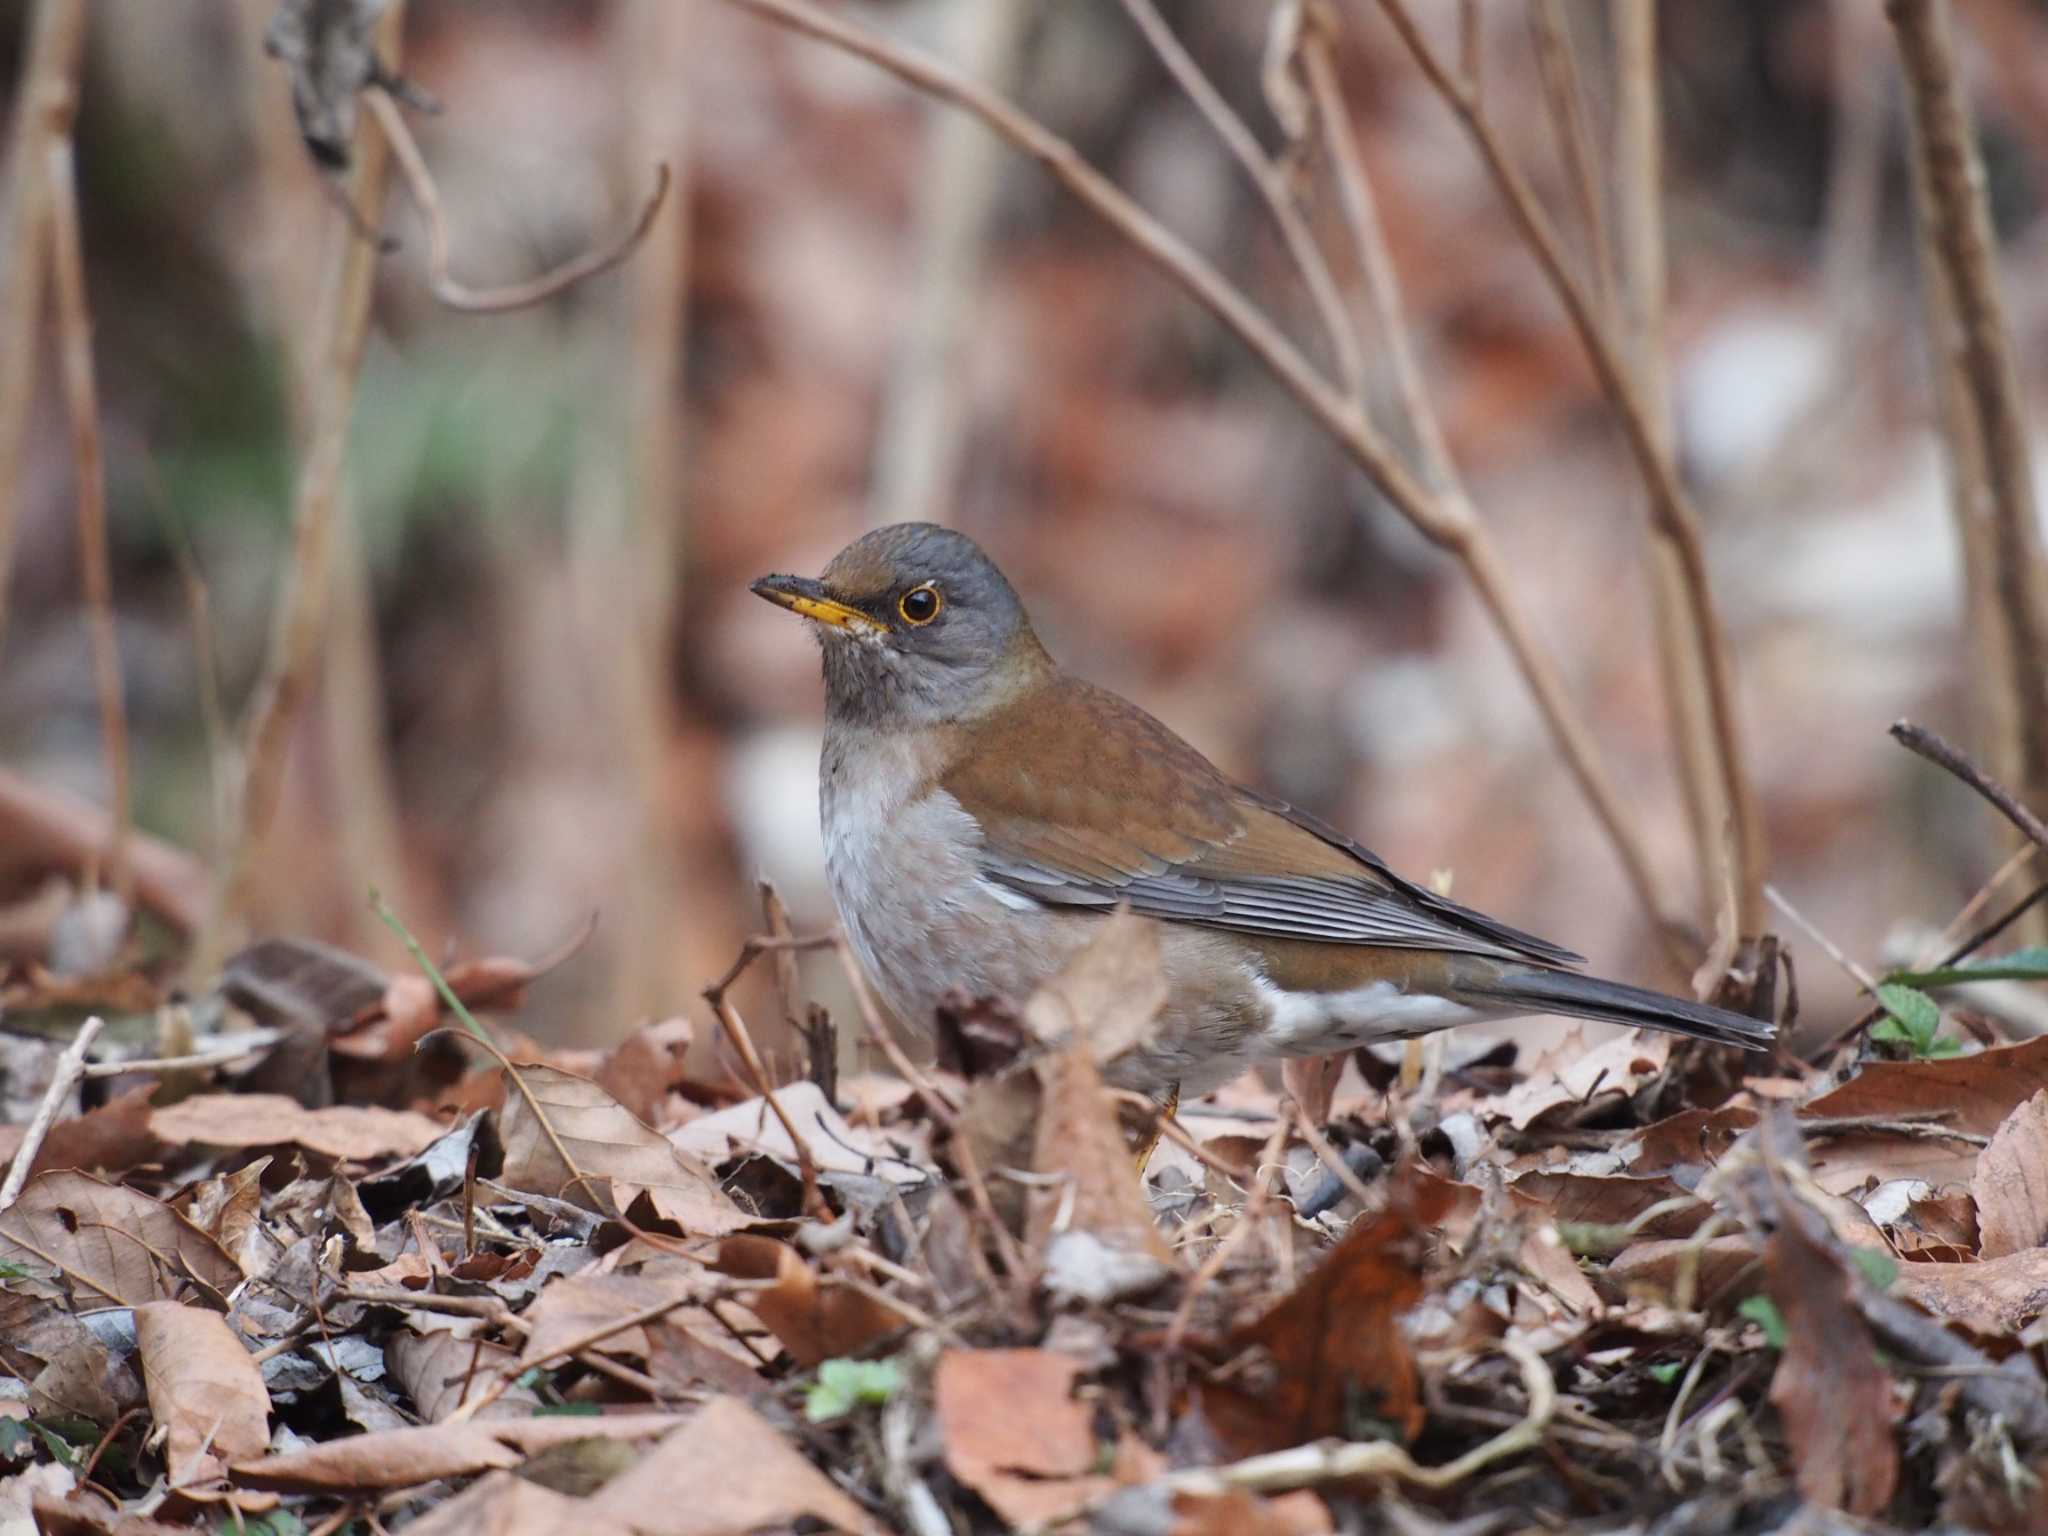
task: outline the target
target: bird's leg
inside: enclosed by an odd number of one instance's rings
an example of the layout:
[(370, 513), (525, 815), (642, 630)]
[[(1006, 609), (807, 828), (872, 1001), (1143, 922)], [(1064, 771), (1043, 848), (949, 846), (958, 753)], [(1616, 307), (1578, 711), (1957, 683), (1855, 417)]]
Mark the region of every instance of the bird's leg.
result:
[(1142, 1180), (1146, 1167), (1162, 1136), (1164, 1122), (1177, 1113), (1181, 1095), (1181, 1085), (1177, 1080), (1171, 1087), (1163, 1104), (1158, 1106), (1149, 1131), (1143, 1134), (1141, 1142), (1135, 1156), (1137, 1172)]

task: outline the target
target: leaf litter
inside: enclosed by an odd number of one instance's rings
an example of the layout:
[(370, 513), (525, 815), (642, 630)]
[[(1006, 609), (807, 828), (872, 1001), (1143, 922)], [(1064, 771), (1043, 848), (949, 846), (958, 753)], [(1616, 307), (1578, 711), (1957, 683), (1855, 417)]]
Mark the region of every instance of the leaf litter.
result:
[[(1105, 1087), (1105, 1068), (1151, 1041), (1165, 991), (1146, 926), (1112, 916), (1094, 946), (1034, 999), (949, 1003), (934, 1064), (900, 1079), (806, 1070), (723, 1078), (683, 1018), (654, 1023), (607, 1052), (541, 1050), (514, 1028), (535, 965), (486, 957), (439, 975), (395, 976), (327, 947), (273, 939), (230, 961), (212, 994), (228, 1049), (202, 1069), (114, 1077), (51, 1130), (0, 1231), (0, 1512), (25, 1531), (563, 1530), (693, 1536), (761, 1530), (1214, 1532), (2044, 1529), (2048, 1512), (2048, 1041), (2001, 1043), (1904, 1061), (1852, 1044), (1819, 1069), (1765, 1063), (1747, 1081), (1701, 1071), (1662, 1037), (1567, 1034), (1547, 1052), (1457, 1040), (1427, 1102), (1385, 1051), (1234, 1085), (1171, 1120)], [(465, 1019), (494, 1059), (480, 1068), (448, 1019)], [(1166, 1132), (1141, 1178), (1131, 1147)]]

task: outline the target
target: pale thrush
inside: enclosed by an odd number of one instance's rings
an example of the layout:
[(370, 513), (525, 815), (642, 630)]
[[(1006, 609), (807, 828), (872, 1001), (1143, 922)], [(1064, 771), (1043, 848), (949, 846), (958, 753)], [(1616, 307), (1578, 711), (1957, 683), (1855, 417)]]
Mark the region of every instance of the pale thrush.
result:
[(871, 531), (838, 553), (818, 579), (772, 574), (751, 590), (807, 619), (822, 643), (827, 715), (819, 787), (828, 879), (850, 942), (881, 994), (907, 1024), (928, 1026), (947, 993), (1021, 1000), (1089, 941), (1101, 916), (1121, 904), (1158, 924), (1169, 998), (1152, 1043), (1124, 1057), (1112, 1075), (1124, 1086), (1158, 1095), (1206, 1092), (1260, 1059), (1328, 1053), (1486, 1019), (1554, 1013), (1641, 1026), (1757, 1049), (1773, 1038), (1768, 1022), (1570, 970), (1579, 957), (1401, 878), (1366, 848), (1302, 811), (1232, 781), (1166, 726), (1124, 699), (1064, 671), (1045, 653), (1011, 584), (968, 537), (933, 524), (906, 524)]

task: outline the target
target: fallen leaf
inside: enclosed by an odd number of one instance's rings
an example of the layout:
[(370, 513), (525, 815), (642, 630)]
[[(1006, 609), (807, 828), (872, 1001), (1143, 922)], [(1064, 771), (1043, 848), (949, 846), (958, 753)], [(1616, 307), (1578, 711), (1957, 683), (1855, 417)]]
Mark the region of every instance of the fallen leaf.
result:
[(1282, 1081), (1287, 1094), (1293, 1098), (1307, 1121), (1316, 1126), (1328, 1124), (1337, 1086), (1349, 1057), (1348, 1053), (1288, 1059), (1282, 1063)]
[(773, 1281), (772, 1285), (746, 1296), (745, 1303), (801, 1366), (812, 1367), (826, 1359), (860, 1353), (876, 1341), (907, 1326), (908, 1320), (874, 1297), (835, 1284), (831, 1276), (819, 1274), (801, 1254), (785, 1243), (759, 1236), (737, 1236), (721, 1241), (714, 1269), (739, 1279)]
[[(1159, 1233), (1116, 1108), (1090, 1050), (1078, 1042), (1035, 1066), (1043, 1088), (1031, 1167), (1049, 1181), (1029, 1194), (1027, 1230), (1032, 1245), (1051, 1259), (1054, 1244), (1064, 1244), (1064, 1281), (1049, 1275), (1049, 1289), (1101, 1304), (1152, 1289), (1172, 1274), (1171, 1251)], [(1075, 1256), (1084, 1249), (1092, 1261), (1079, 1263)]]
[(1418, 1433), (1423, 1420), (1416, 1365), (1399, 1320), (1421, 1294), (1423, 1247), (1459, 1197), (1443, 1188), (1449, 1181), (1420, 1179), (1403, 1171), (1385, 1211), (1357, 1221), (1316, 1269), (1287, 1297), (1230, 1338), (1233, 1355), (1260, 1345), (1270, 1359), (1258, 1387), (1211, 1379), (1203, 1388), (1203, 1407), (1224, 1438), (1245, 1453), (1286, 1448), (1324, 1437), (1359, 1438), (1375, 1423), (1406, 1441)]
[[(823, 1172), (870, 1174), (901, 1185), (914, 1186), (927, 1182), (926, 1171), (900, 1157), (875, 1129), (853, 1126), (811, 1081), (801, 1080), (776, 1089), (776, 1102), (803, 1138), (814, 1167)], [(669, 1143), (685, 1154), (715, 1167), (735, 1156), (759, 1152), (794, 1168), (798, 1155), (788, 1132), (765, 1098), (756, 1098), (698, 1118), (667, 1134)]]
[(44, 1463), (0, 1478), (0, 1536), (28, 1536), (37, 1529), (32, 1511), (38, 1503), (63, 1500), (75, 1487), (76, 1479), (71, 1469), (56, 1463)]
[[(191, 1536), (192, 1527), (172, 1525), (111, 1509), (93, 1492), (81, 1490), (63, 1499), (39, 1493), (33, 1499), (34, 1530), (41, 1536)], [(0, 1529), (12, 1533), (12, 1529), (0, 1521)]]
[(1534, 1201), (1557, 1223), (1599, 1228), (1628, 1226), (1654, 1207), (1671, 1206), (1651, 1219), (1633, 1235), (1652, 1238), (1689, 1236), (1711, 1213), (1711, 1206), (1703, 1201), (1686, 1201), (1687, 1190), (1665, 1176), (1603, 1176), (1537, 1171), (1515, 1178), (1510, 1188)]
[(636, 1466), (612, 1480), (587, 1502), (594, 1514), (623, 1523), (642, 1536), (732, 1536), (766, 1527), (788, 1527), (807, 1517), (839, 1532), (868, 1536), (878, 1530), (858, 1505), (797, 1451), (757, 1412), (732, 1397), (716, 1398), (650, 1450)]
[[(1940, 1127), (1990, 1137), (2019, 1105), (2048, 1087), (2048, 1035), (2018, 1046), (1993, 1048), (1970, 1055), (1931, 1060), (1870, 1063), (1844, 1085), (1806, 1104), (1799, 1112), (1802, 1119), (1833, 1117), (1933, 1117)], [(1808, 1153), (1817, 1181), (1832, 1192), (1852, 1191), (1874, 1181), (1913, 1176), (1938, 1187), (1971, 1182), (1979, 1152), (1973, 1144), (1916, 1135), (1911, 1138), (1871, 1133), (1834, 1137), (1814, 1144)]]
[(1874, 1515), (1890, 1502), (1899, 1477), (1899, 1454), (1892, 1426), (1896, 1415), (1891, 1376), (1878, 1357), (1876, 1343), (1851, 1298), (1851, 1278), (1837, 1256), (1811, 1239), (1798, 1221), (1785, 1221), (1774, 1231), (1763, 1249), (1767, 1290), (1783, 1318), (1786, 1337), (1769, 1393), (1785, 1424), (1799, 1490), (1811, 1503), (1861, 1516)]
[(2001, 1125), (1979, 1157), (1971, 1187), (1977, 1207), (1981, 1257), (1988, 1259), (2000, 1258), (2048, 1243), (2048, 1088), (2018, 1105)]
[(579, 1536), (634, 1536), (630, 1526), (593, 1510), (589, 1499), (566, 1496), (510, 1472), (494, 1470), (405, 1527), (410, 1536), (552, 1536), (573, 1530)]
[[(714, 1294), (712, 1285), (698, 1282), (690, 1272), (674, 1271), (663, 1277), (611, 1273), (575, 1275), (549, 1283), (523, 1315), (529, 1331), (519, 1354), (522, 1361), (530, 1364), (546, 1359), (563, 1347), (619, 1318), (671, 1300), (682, 1302)], [(592, 1348), (607, 1355), (643, 1361), (649, 1357), (649, 1340), (645, 1325), (636, 1325), (609, 1336)]]
[(1644, 1079), (1663, 1069), (1671, 1051), (1671, 1036), (1630, 1030), (1588, 1049), (1582, 1029), (1574, 1027), (1550, 1050), (1533, 1062), (1525, 1079), (1506, 1092), (1481, 1102), (1482, 1114), (1506, 1119), (1518, 1131), (1559, 1109), (1632, 1094)]
[(501, 1125), (505, 1184), (616, 1217), (644, 1189), (658, 1212), (691, 1236), (724, 1234), (753, 1223), (720, 1189), (710, 1172), (632, 1115), (596, 1082), (541, 1064), (511, 1067), (518, 1083), (508, 1083)]
[(1103, 922), (1089, 944), (1031, 995), (1022, 1011), (1022, 1023), (1039, 1043), (1063, 1052), (1074, 1042), (1082, 1042), (1098, 1068), (1153, 1038), (1156, 1021), (1167, 1000), (1167, 986), (1161, 959), (1158, 924), (1120, 909)]
[[(499, 1377), (517, 1372), (519, 1361), (514, 1352), (484, 1336), (474, 1320), (462, 1319), (429, 1329), (398, 1329), (386, 1343), (384, 1354), (395, 1382), (411, 1400), (420, 1417), (432, 1425), (444, 1421), (469, 1399), (483, 1394)], [(516, 1384), (476, 1414), (480, 1420), (528, 1419), (541, 1405), (532, 1389)]]
[(1929, 1311), (1989, 1339), (2015, 1336), (2048, 1312), (2048, 1248), (2035, 1248), (2001, 1257), (1968, 1263), (1919, 1262), (1902, 1265), (1893, 1289)]
[(210, 1483), (223, 1474), (225, 1462), (261, 1456), (268, 1447), (270, 1402), (260, 1370), (243, 1343), (220, 1314), (175, 1302), (162, 1301), (136, 1307), (133, 1312), (137, 1350), (153, 1420), (167, 1436), (166, 1463), (173, 1487)]
[[(1110, 1446), (1098, 1440), (1094, 1405), (1076, 1396), (1075, 1386), (1084, 1364), (1074, 1357), (1043, 1349), (950, 1349), (941, 1354), (933, 1377), (934, 1409), (949, 1472), (981, 1496), (1008, 1526), (1049, 1524), (1069, 1518), (1094, 1499), (1124, 1483), (1142, 1481), (1160, 1471), (1157, 1457), (1126, 1435)], [(1113, 1456), (1122, 1466), (1104, 1471)]]
[(1692, 1238), (1639, 1242), (1630, 1246), (1609, 1263), (1605, 1272), (1609, 1280), (1631, 1295), (1645, 1296), (1661, 1303), (1672, 1302), (1688, 1272), (1691, 1277), (1691, 1300), (1687, 1309), (1712, 1307), (1723, 1300), (1734, 1285), (1754, 1275), (1758, 1259), (1758, 1244), (1749, 1234), (1731, 1233), (1713, 1237), (1703, 1245)]
[(412, 1157), (443, 1135), (447, 1128), (431, 1117), (414, 1112), (355, 1105), (310, 1109), (281, 1094), (199, 1094), (151, 1114), (151, 1130), (167, 1143), (235, 1149), (292, 1145), (341, 1161), (364, 1162), (391, 1156)]
[(565, 1441), (597, 1435), (640, 1440), (669, 1432), (682, 1422), (680, 1416), (662, 1412), (590, 1417), (551, 1417), (442, 1423), (344, 1437), (286, 1453), (233, 1464), (231, 1474), (241, 1485), (290, 1492), (343, 1492), (403, 1487), (492, 1470), (515, 1468), (528, 1455)]
[[(152, 1132), (150, 1101), (158, 1085), (147, 1082), (127, 1090), (86, 1113), (57, 1121), (51, 1128), (31, 1164), (30, 1174), (52, 1169), (76, 1169), (120, 1173), (158, 1157), (165, 1143)], [(26, 1125), (0, 1126), (0, 1167), (10, 1164), (26, 1132)]]
[(1211, 1496), (1180, 1494), (1173, 1499), (1170, 1536), (1321, 1536), (1335, 1529), (1329, 1509), (1315, 1494), (1302, 1490), (1265, 1499), (1242, 1488)]
[(1679, 1169), (1712, 1167), (1728, 1152), (1740, 1135), (1756, 1126), (1759, 1114), (1753, 1107), (1728, 1105), (1713, 1110), (1695, 1109), (1682, 1111), (1644, 1128), (1623, 1152), (1632, 1173), (1644, 1175)]
[(136, 1191), (71, 1170), (57, 1170), (32, 1177), (13, 1206), (0, 1213), (0, 1258), (61, 1277), (76, 1306), (96, 1307), (108, 1302), (131, 1307), (179, 1297), (196, 1281), (213, 1304), (225, 1309), (225, 1294), (243, 1279), (239, 1265), (217, 1242), (175, 1210)]

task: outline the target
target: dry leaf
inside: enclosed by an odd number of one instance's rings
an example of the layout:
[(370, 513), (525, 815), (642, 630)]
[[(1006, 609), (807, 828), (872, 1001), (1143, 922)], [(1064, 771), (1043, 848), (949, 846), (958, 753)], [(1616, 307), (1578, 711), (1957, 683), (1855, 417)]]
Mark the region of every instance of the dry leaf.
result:
[(623, 1523), (595, 1512), (587, 1499), (565, 1496), (508, 1471), (493, 1471), (405, 1527), (408, 1536), (553, 1536), (572, 1531), (579, 1536), (634, 1536), (630, 1528)]
[(714, 1400), (648, 1452), (635, 1467), (615, 1478), (587, 1502), (597, 1515), (624, 1523), (643, 1536), (733, 1536), (767, 1527), (788, 1527), (806, 1516), (836, 1531), (866, 1536), (878, 1530), (858, 1505), (780, 1436), (759, 1414), (734, 1398), (722, 1397)]
[(1766, 1282), (1784, 1320), (1786, 1339), (1769, 1393), (1784, 1422), (1801, 1494), (1815, 1504), (1861, 1516), (1874, 1515), (1890, 1502), (1899, 1476), (1899, 1454), (1892, 1426), (1896, 1413), (1890, 1374), (1878, 1358), (1875, 1339), (1852, 1301), (1849, 1276), (1839, 1259), (1808, 1237), (1800, 1222), (1784, 1221), (1773, 1233), (1763, 1250)]
[(1424, 1241), (1445, 1218), (1456, 1198), (1441, 1180), (1422, 1180), (1403, 1173), (1386, 1210), (1357, 1222), (1309, 1277), (1265, 1315), (1231, 1336), (1233, 1353), (1262, 1345), (1271, 1362), (1258, 1388), (1227, 1380), (1204, 1383), (1203, 1404), (1212, 1422), (1231, 1444), (1246, 1452), (1285, 1448), (1328, 1436), (1358, 1439), (1371, 1420), (1407, 1440), (1420, 1430), (1423, 1418), (1415, 1362), (1399, 1319), (1420, 1296)]
[(1172, 1504), (1173, 1522), (1169, 1536), (1321, 1536), (1335, 1529), (1329, 1509), (1316, 1494), (1302, 1490), (1267, 1499), (1243, 1489), (1235, 1489), (1208, 1497), (1186, 1494), (1177, 1495)]
[(708, 1170), (676, 1150), (665, 1138), (632, 1115), (597, 1083), (548, 1066), (535, 1064), (513, 1067), (519, 1082), (507, 1084), (501, 1127), (505, 1184), (615, 1216), (643, 1189), (661, 1215), (690, 1235), (720, 1235), (752, 1225), (750, 1219), (725, 1196)]
[(271, 1094), (202, 1094), (153, 1112), (150, 1125), (155, 1134), (171, 1144), (241, 1149), (292, 1144), (327, 1157), (354, 1162), (415, 1155), (445, 1133), (446, 1127), (430, 1117), (415, 1112), (354, 1105), (308, 1109), (287, 1096)]
[[(95, 1492), (80, 1491), (61, 1499), (38, 1493), (33, 1500), (34, 1529), (41, 1536), (191, 1536), (193, 1527), (170, 1525), (143, 1517), (109, 1509)], [(0, 1523), (0, 1530), (12, 1531), (4, 1523)]]
[(1171, 1251), (1159, 1233), (1113, 1100), (1109, 1097), (1093, 1055), (1078, 1042), (1035, 1067), (1043, 1087), (1032, 1166), (1039, 1174), (1059, 1176), (1052, 1183), (1029, 1194), (1029, 1239), (1048, 1260), (1047, 1288), (1100, 1303), (1152, 1289), (1172, 1273)]
[[(442, 1423), (470, 1398), (481, 1395), (501, 1376), (517, 1372), (518, 1356), (504, 1346), (485, 1338), (475, 1320), (458, 1320), (430, 1330), (399, 1329), (385, 1345), (385, 1357), (395, 1383), (408, 1395), (420, 1417), (430, 1423)], [(539, 1397), (526, 1387), (515, 1385), (475, 1415), (478, 1419), (527, 1419), (541, 1406)]]
[[(2016, 1107), (2048, 1086), (2048, 1036), (2025, 1043), (1947, 1059), (1869, 1063), (1850, 1081), (1802, 1107), (1801, 1118), (1934, 1116), (1941, 1127), (1991, 1137)], [(1814, 1145), (1808, 1153), (1817, 1182), (1836, 1193), (1856, 1190), (1871, 1182), (1913, 1176), (1938, 1187), (1972, 1181), (1979, 1150), (1970, 1143), (1872, 1133), (1832, 1138)]]
[(230, 1470), (236, 1481), (246, 1486), (292, 1492), (350, 1492), (403, 1487), (519, 1465), (526, 1456), (563, 1442), (595, 1435), (640, 1440), (669, 1432), (681, 1422), (680, 1416), (661, 1412), (591, 1417), (550, 1417), (481, 1421), (475, 1419), (350, 1436), (279, 1455), (234, 1464)]
[[(523, 1316), (529, 1330), (519, 1355), (528, 1364), (547, 1359), (563, 1347), (617, 1319), (672, 1299), (679, 1303), (712, 1294), (714, 1287), (701, 1281), (701, 1271), (672, 1270), (662, 1276), (584, 1273), (549, 1283)], [(645, 1325), (636, 1325), (612, 1334), (591, 1348), (608, 1355), (643, 1361), (649, 1357), (649, 1339)]]
[(1672, 1301), (1685, 1275), (1691, 1273), (1693, 1306), (1714, 1306), (1736, 1282), (1753, 1279), (1758, 1258), (1757, 1241), (1749, 1234), (1735, 1233), (1712, 1237), (1702, 1246), (1692, 1239), (1657, 1240), (1632, 1244), (1607, 1265), (1606, 1275), (1629, 1294), (1649, 1297), (1661, 1303)]
[(1156, 1020), (1168, 997), (1161, 957), (1158, 924), (1120, 909), (1103, 922), (1092, 941), (1030, 997), (1021, 1014), (1026, 1029), (1042, 1044), (1063, 1050), (1076, 1041), (1084, 1042), (1097, 1067), (1152, 1039)]
[(1624, 1154), (1632, 1173), (1644, 1175), (1682, 1168), (1706, 1168), (1718, 1163), (1741, 1135), (1758, 1124), (1757, 1110), (1743, 1105), (1728, 1105), (1712, 1110), (1695, 1109), (1682, 1111), (1644, 1128)]
[(1337, 1087), (1349, 1058), (1348, 1053), (1341, 1054), (1287, 1059), (1282, 1065), (1282, 1082), (1287, 1093), (1298, 1104), (1305, 1119), (1314, 1126), (1328, 1124)]
[(745, 1303), (800, 1365), (809, 1368), (827, 1359), (860, 1353), (873, 1343), (905, 1327), (908, 1321), (881, 1301), (835, 1284), (830, 1276), (821, 1276), (793, 1247), (762, 1236), (727, 1237), (720, 1245), (714, 1269), (735, 1278), (773, 1281), (773, 1285), (749, 1295)]
[(221, 1314), (165, 1300), (136, 1307), (133, 1312), (138, 1353), (153, 1420), (167, 1435), (166, 1462), (173, 1487), (210, 1483), (222, 1474), (226, 1462), (260, 1457), (268, 1448), (270, 1402), (259, 1367)]
[(1582, 1028), (1573, 1027), (1554, 1048), (1533, 1063), (1525, 1080), (1504, 1093), (1482, 1102), (1482, 1115), (1504, 1117), (1516, 1130), (1526, 1129), (1540, 1118), (1563, 1107), (1584, 1105), (1598, 1099), (1631, 1095), (1643, 1080), (1665, 1068), (1673, 1037), (1631, 1030), (1588, 1049)]
[(175, 1210), (138, 1192), (72, 1170), (58, 1170), (32, 1177), (13, 1206), (0, 1213), (0, 1256), (42, 1274), (54, 1271), (63, 1281), (76, 1306), (96, 1307), (109, 1302), (130, 1307), (181, 1296), (194, 1281), (207, 1292), (209, 1301), (225, 1309), (224, 1294), (242, 1281), (242, 1270), (220, 1245)]
[(1971, 1188), (1977, 1205), (1981, 1257), (1990, 1260), (2048, 1244), (2048, 1090), (2043, 1090), (2013, 1109), (1979, 1157)]
[[(849, 1123), (813, 1081), (801, 1080), (776, 1089), (776, 1103), (802, 1136), (814, 1166), (821, 1172), (867, 1174), (908, 1186), (923, 1185), (928, 1177), (923, 1169), (902, 1159), (877, 1131)], [(668, 1143), (688, 1155), (714, 1167), (735, 1156), (757, 1151), (794, 1167), (798, 1156), (789, 1134), (765, 1098), (756, 1098), (698, 1118), (667, 1134)]]
[[(941, 1354), (934, 1375), (934, 1409), (949, 1471), (980, 1495), (1009, 1526), (1037, 1525), (1070, 1518), (1092, 1500), (1122, 1484), (1145, 1480), (1161, 1470), (1158, 1458), (1126, 1433), (1113, 1449), (1097, 1440), (1094, 1405), (1076, 1396), (1075, 1386), (1084, 1364), (1070, 1356), (1043, 1349), (950, 1349)], [(1118, 1464), (1112, 1473), (1102, 1470), (1111, 1454)]]
[(1986, 1338), (2014, 1337), (2048, 1312), (2048, 1248), (2035, 1248), (2003, 1257), (1968, 1263), (1919, 1262), (1902, 1265), (1893, 1290), (1937, 1316), (1959, 1324)]
[[(152, 1133), (150, 1101), (158, 1086), (154, 1082), (135, 1086), (82, 1115), (59, 1120), (51, 1128), (36, 1154), (30, 1173), (54, 1169), (96, 1170), (112, 1173), (123, 1172), (155, 1158), (163, 1151), (163, 1141)], [(0, 1126), (0, 1168), (10, 1164), (26, 1132), (26, 1125)]]

